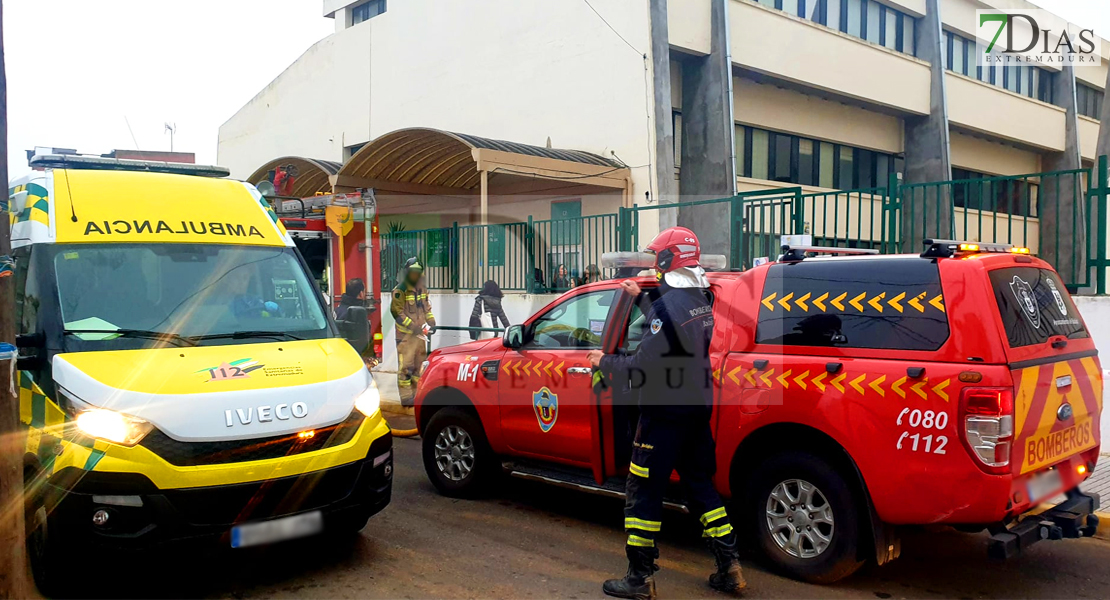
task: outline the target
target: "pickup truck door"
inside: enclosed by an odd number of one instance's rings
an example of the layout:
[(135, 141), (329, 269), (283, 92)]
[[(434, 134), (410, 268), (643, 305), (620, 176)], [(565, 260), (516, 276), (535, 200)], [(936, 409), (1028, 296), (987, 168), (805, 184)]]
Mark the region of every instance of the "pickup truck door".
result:
[(592, 371), (586, 356), (589, 351), (602, 348), (602, 337), (616, 297), (616, 288), (608, 287), (569, 295), (527, 323), (523, 347), (516, 350), (507, 350), (501, 363), (501, 375), (498, 379), (501, 426), (506, 443), (516, 454), (592, 468), (598, 429), (596, 404), (592, 381)]

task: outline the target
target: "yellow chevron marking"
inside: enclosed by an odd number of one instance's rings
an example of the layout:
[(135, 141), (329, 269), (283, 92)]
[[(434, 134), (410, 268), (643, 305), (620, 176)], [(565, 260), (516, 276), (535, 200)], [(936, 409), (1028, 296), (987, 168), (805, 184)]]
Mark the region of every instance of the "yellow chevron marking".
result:
[(869, 383), (869, 387), (879, 394), (881, 397), (885, 397), (885, 390), (880, 386), (886, 379), (886, 375), (880, 375), (880, 377)]
[(865, 395), (865, 390), (859, 384), (866, 378), (866, 374), (862, 374), (853, 380), (849, 383), (860, 395)]
[(784, 389), (789, 389), (789, 384), (786, 379), (792, 374), (792, 370), (787, 370), (779, 376), (776, 380)]
[(907, 302), (909, 305), (917, 310), (922, 313), (924, 312), (924, 307), (921, 303), (921, 300), (925, 298), (927, 292), (922, 292)]
[(789, 293), (778, 301), (778, 304), (782, 307), (788, 312), (791, 311), (791, 307), (789, 303), (793, 296), (793, 292)]
[(502, 366), (502, 370), (504, 374), (509, 375), (510, 373), (510, 369), (511, 361), (506, 360)]
[(906, 296), (906, 292), (902, 292), (890, 300), (886, 303), (900, 313), (904, 312), (903, 311), (903, 307), (900, 303), (904, 298)]
[(932, 388), (932, 391), (942, 398), (945, 402), (949, 402), (949, 395), (944, 391), (950, 383), (951, 379), (945, 379), (944, 381), (937, 385)]
[(520, 372), (519, 368), (521, 363), (522, 362), (518, 360), (517, 362), (513, 364), (513, 371), (515, 375), (520, 376)]
[(828, 298), (829, 294), (828, 291), (817, 298), (813, 300), (813, 304), (817, 307), (823, 312), (827, 311), (824, 301)]
[(774, 307), (773, 302), (777, 295), (777, 293), (772, 293), (761, 301), (761, 302), (769, 311), (774, 312)]
[(943, 299), (941, 295), (938, 295), (929, 301), (929, 304), (941, 312), (945, 312), (944, 304), (943, 303)]
[(845, 391), (842, 382), (846, 377), (846, 373), (842, 373), (832, 380), (830, 382), (836, 389), (842, 393)]
[(847, 295), (845, 291), (831, 301), (831, 304), (839, 310), (843, 312), (845, 308), (842, 302)]
[(855, 308), (862, 313), (864, 309), (860, 301), (866, 297), (865, 291), (849, 301), (849, 304)]
[(905, 398), (905, 391), (901, 389), (901, 386), (907, 381), (908, 377), (904, 376), (891, 384), (890, 389), (897, 393), (901, 398)]
[(551, 377), (551, 369), (553, 362), (554, 361), (550, 361), (544, 365), (544, 371), (548, 377)]
[(767, 371), (759, 378), (761, 382), (769, 388), (773, 386), (770, 380), (774, 373), (776, 369), (772, 368)]
[(887, 293), (883, 292), (871, 299), (868, 303), (872, 308), (876, 309), (879, 313), (883, 313), (883, 307), (881, 303), (885, 298), (886, 294)]
[(716, 381), (719, 379), (721, 371), (720, 369), (716, 369), (712, 372), (713, 380)]
[(742, 364), (731, 371), (727, 375), (736, 385), (740, 385), (740, 381), (738, 377), (737, 378), (737, 373), (743, 369)]
[(807, 370), (793, 380), (802, 390), (807, 390), (807, 386), (806, 379), (811, 371)]
[(826, 388), (825, 384), (823, 382), (827, 376), (827, 372), (823, 372), (819, 375), (810, 381), (822, 392), (824, 392)]
[(526, 376), (532, 375), (529, 371), (531, 365), (533, 361), (529, 361), (521, 368)]
[(927, 378), (914, 385), (909, 388), (923, 399), (927, 399), (927, 395), (922, 389), (927, 383)]
[(554, 373), (561, 379), (563, 376), (563, 367), (566, 361), (562, 361), (554, 367)]
[(795, 299), (795, 304), (801, 308), (804, 311), (808, 312), (809, 308), (806, 302), (810, 297), (811, 293), (807, 292), (806, 294), (796, 300)]
[(758, 387), (758, 383), (756, 381), (753, 376), (757, 371), (757, 370), (753, 368), (748, 370), (744, 375), (745, 379), (749, 382), (752, 387)]

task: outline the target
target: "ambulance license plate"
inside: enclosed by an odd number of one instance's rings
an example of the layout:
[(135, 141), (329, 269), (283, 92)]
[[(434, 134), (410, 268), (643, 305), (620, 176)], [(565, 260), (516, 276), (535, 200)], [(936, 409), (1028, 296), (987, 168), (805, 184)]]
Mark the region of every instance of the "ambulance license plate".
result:
[(231, 547), (236, 548), (241, 548), (266, 544), (313, 535), (323, 530), (323, 520), (321, 511), (315, 511), (307, 513), (261, 522), (243, 524), (232, 528), (231, 533)]
[(1052, 469), (1047, 471), (1033, 475), (1027, 483), (1027, 488), (1028, 496), (1031, 502), (1038, 502), (1048, 497), (1060, 492), (1063, 485), (1061, 476), (1059, 470)]

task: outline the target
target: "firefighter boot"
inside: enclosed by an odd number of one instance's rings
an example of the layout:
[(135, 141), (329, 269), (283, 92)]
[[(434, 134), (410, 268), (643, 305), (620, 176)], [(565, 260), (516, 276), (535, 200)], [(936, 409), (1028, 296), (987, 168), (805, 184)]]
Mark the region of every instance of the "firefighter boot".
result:
[(712, 588), (719, 591), (729, 593), (735, 593), (743, 590), (746, 586), (739, 560), (736, 537), (734, 533), (730, 533), (725, 536), (717, 538), (709, 538), (709, 543), (717, 563), (717, 571), (709, 576), (709, 583)]
[(658, 568), (654, 562), (658, 555), (658, 550), (653, 547), (641, 547), (627, 546), (626, 551), (629, 561), (629, 566), (626, 576), (622, 579), (613, 579), (605, 581), (603, 585), (603, 592), (609, 596), (639, 600), (654, 600), (656, 596), (655, 584), (653, 574)]

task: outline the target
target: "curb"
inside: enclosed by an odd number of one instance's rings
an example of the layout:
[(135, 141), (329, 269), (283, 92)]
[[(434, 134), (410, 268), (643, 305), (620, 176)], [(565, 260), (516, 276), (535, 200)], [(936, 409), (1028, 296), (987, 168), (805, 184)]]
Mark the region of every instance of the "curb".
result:
[(384, 413), (402, 415), (414, 416), (414, 408), (402, 406), (401, 404), (393, 402), (383, 401), (380, 406), (380, 410)]

